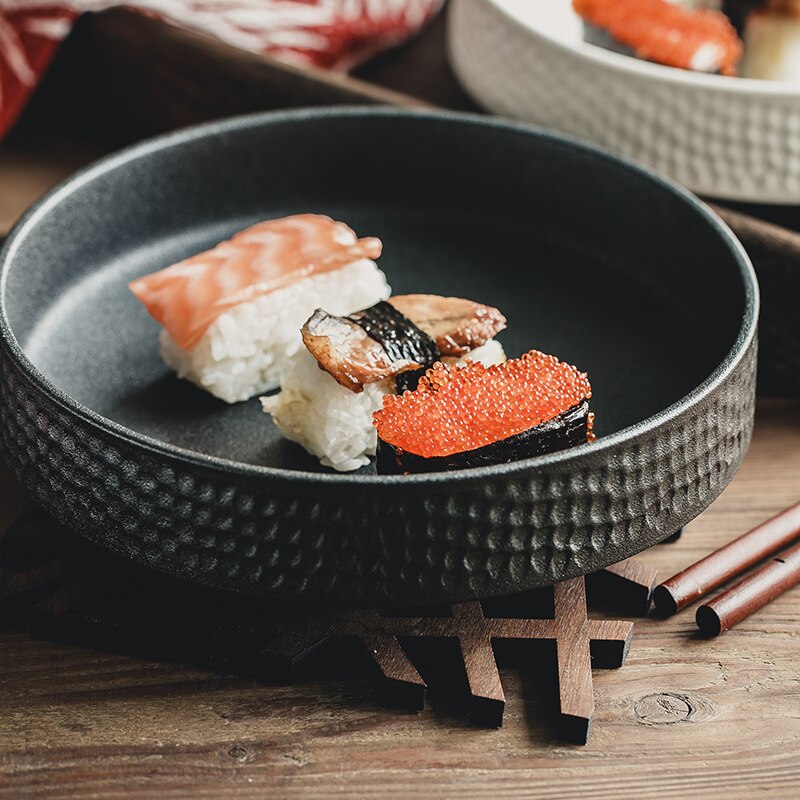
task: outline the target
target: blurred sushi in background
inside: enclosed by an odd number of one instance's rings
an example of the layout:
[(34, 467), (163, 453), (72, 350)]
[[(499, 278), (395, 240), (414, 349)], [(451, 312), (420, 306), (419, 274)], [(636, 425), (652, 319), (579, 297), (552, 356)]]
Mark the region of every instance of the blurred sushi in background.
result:
[(318, 214), (302, 214), (255, 224), (213, 248), (152, 274), (133, 281), (128, 286), (162, 328), (160, 340), (162, 358), (178, 375), (230, 404), (278, 388), (281, 371), (302, 345), (300, 328), (315, 308), (324, 304), (333, 314), (347, 314), (387, 298), (391, 292), (385, 278), (373, 260), (381, 254), (381, 241), (375, 237), (359, 238), (347, 225)]
[(343, 472), (365, 466), (376, 451), (377, 437), (371, 415), (382, 407), (383, 397), (415, 388), (424, 371), (437, 362), (454, 363), (467, 359), (485, 364), (497, 364), (505, 360), (504, 350), (494, 336), (505, 328), (506, 320), (498, 309), (466, 299), (422, 294), (396, 296), (348, 316), (336, 316), (318, 308), (301, 329), (304, 347), (289, 360), (281, 376), (281, 390), (277, 395), (261, 398), (262, 405), (285, 437), (299, 444), (326, 466)]
[(573, 0), (573, 8), (584, 21), (586, 41), (613, 50), (669, 66), (695, 71), (768, 80), (800, 82), (800, 0)]
[(666, 0), (573, 0), (573, 8), (585, 23), (587, 41), (661, 64), (689, 70), (735, 76), (742, 54), (742, 43), (731, 21), (722, 11), (698, 2), (673, 3)]

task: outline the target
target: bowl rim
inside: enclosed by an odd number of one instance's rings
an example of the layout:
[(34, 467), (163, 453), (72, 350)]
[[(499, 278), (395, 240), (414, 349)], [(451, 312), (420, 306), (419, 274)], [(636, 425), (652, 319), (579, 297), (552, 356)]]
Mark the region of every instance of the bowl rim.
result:
[[(643, 78), (687, 88), (708, 90), (741, 95), (763, 95), (800, 101), (800, 84), (782, 80), (768, 80), (713, 74), (681, 69), (643, 60), (635, 57), (611, 51), (584, 41), (571, 43), (556, 38), (534, 24), (532, 20), (523, 19), (509, 7), (516, 0), (472, 0), (491, 6), (522, 32), (542, 40), (566, 53), (589, 62), (597, 67), (639, 78)], [(550, 0), (550, 2), (568, 3), (572, 0)]]
[[(259, 112), (196, 125), (139, 142), (88, 165), (50, 190), (24, 213), (10, 232), (0, 251), (0, 343), (37, 389), (72, 416), (129, 446), (134, 445), (159, 456), (186, 462), (193, 466), (219, 470), (245, 478), (257, 478), (313, 485), (321, 483), (354, 487), (368, 486), (380, 488), (473, 482), (560, 465), (578, 457), (591, 458), (670, 423), (714, 393), (737, 368), (756, 336), (760, 300), (756, 275), (746, 251), (730, 229), (709, 207), (683, 187), (645, 167), (615, 155), (609, 151), (562, 134), (550, 132), (530, 124), (475, 114), (371, 106), (325, 106), (285, 111)], [(33, 365), (11, 329), (6, 306), (6, 283), (16, 252), (23, 240), (61, 201), (96, 178), (123, 167), (141, 157), (203, 139), (271, 125), (344, 118), (401, 118), (456, 126), (475, 125), (488, 130), (498, 130), (529, 135), (595, 159), (613, 162), (618, 168), (631, 171), (652, 182), (693, 209), (711, 226), (727, 245), (739, 270), (745, 296), (745, 309), (737, 337), (722, 361), (698, 386), (667, 408), (626, 428), (581, 446), (504, 464), (450, 471), (391, 476), (350, 473), (325, 473), (249, 464), (182, 448), (135, 431), (104, 416), (71, 397)]]

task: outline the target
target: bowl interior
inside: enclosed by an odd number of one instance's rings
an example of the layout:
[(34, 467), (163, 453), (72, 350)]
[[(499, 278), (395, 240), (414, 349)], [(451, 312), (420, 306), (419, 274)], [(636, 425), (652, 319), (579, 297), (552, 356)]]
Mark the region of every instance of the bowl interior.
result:
[(510, 320), (501, 338), (510, 356), (535, 348), (554, 353), (590, 372), (599, 436), (621, 431), (666, 409), (698, 386), (723, 362), (739, 336), (750, 297), (741, 256), (711, 220), (684, 194), (603, 154), (515, 126), (463, 118), (356, 110), (256, 118), (180, 135), (146, 145), (93, 168), (51, 196), (23, 225), (5, 257), (1, 299), (8, 326), (25, 354), (42, 374), (75, 401), (139, 434), (200, 453), (255, 465), (321, 471), (315, 460), (281, 437), (255, 400), (230, 407), (174, 377), (158, 358), (157, 327), (126, 287), (127, 281), (209, 246), (251, 222), (301, 211), (323, 212), (347, 222), (361, 235), (378, 235), (385, 244), (380, 262), (395, 292), (429, 292), (469, 297), (498, 306)]

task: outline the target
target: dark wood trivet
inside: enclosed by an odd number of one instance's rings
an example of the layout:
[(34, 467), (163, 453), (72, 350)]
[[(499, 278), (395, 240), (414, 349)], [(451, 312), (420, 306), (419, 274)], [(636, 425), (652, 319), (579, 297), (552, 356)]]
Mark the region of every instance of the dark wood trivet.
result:
[(505, 700), (498, 667), (497, 650), (514, 664), (531, 663), (532, 645), (548, 643), (555, 656), (560, 731), (568, 741), (586, 743), (593, 713), (592, 667), (615, 668), (623, 664), (631, 641), (633, 623), (614, 619), (588, 619), (587, 598), (621, 613), (646, 614), (656, 577), (655, 571), (630, 560), (589, 576), (566, 581), (550, 588), (494, 600), (387, 613), (369, 610), (348, 610), (325, 612), (263, 604), (251, 598), (187, 584), (128, 563), (83, 544), (33, 507), (25, 510), (0, 541), (0, 612), (13, 610), (16, 620), (27, 597), (27, 619), (33, 636), (149, 657), (190, 662), (214, 669), (250, 674), (267, 679), (287, 679), (315, 653), (332, 644), (366, 654), (389, 701), (406, 709), (421, 709), (428, 689), (424, 676), (437, 645), (448, 644), (459, 650), (470, 719), (478, 725), (497, 726), (502, 723)]
[[(422, 709), (427, 686), (402, 646), (409, 639), (453, 640), (458, 643), (467, 679), (469, 716), (476, 724), (493, 727), (502, 725), (505, 699), (493, 647), (498, 641), (521, 642), (528, 640), (545, 640), (555, 643), (558, 675), (559, 706), (562, 733), (568, 740), (583, 743), (587, 741), (594, 709), (592, 667), (615, 668), (623, 664), (631, 642), (633, 623), (625, 621), (588, 619), (585, 581), (582, 576), (552, 586), (553, 618), (503, 617), (489, 616), (479, 601), (453, 605), (447, 616), (405, 617), (389, 616), (373, 611), (349, 611), (309, 618), (270, 642), (265, 652), (285, 675), (301, 660), (333, 636), (358, 641), (371, 656), (397, 700), (411, 708)], [(517, 613), (525, 613), (526, 594), (513, 598)], [(628, 562), (628, 569), (639, 571), (641, 566)]]

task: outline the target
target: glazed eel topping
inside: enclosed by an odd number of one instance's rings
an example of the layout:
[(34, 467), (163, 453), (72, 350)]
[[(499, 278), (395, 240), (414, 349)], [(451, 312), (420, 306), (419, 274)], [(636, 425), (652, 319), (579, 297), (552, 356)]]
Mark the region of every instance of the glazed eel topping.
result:
[(354, 392), (361, 392), (364, 385), (392, 377), (396, 379), (398, 392), (415, 388), (424, 371), (443, 358), (459, 358), (484, 344), (505, 327), (506, 319), (497, 309), (465, 299), (420, 294), (397, 296), (351, 315), (339, 317), (318, 309), (302, 328), (302, 335), (305, 345), (321, 366), (339, 383)]

